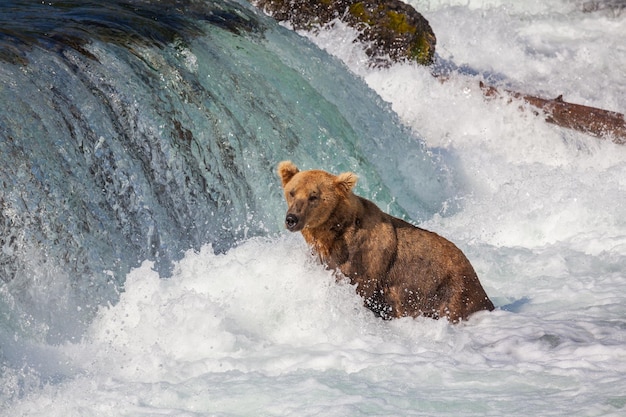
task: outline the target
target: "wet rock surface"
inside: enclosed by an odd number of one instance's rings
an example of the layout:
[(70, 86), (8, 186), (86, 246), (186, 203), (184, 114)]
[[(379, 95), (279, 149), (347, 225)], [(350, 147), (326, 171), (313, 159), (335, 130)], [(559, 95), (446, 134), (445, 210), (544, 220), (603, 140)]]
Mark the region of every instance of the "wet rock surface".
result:
[(427, 20), (411, 6), (398, 0), (367, 0), (363, 1), (349, 0), (255, 0), (254, 4), (279, 21), (288, 21), (296, 30), (316, 30), (337, 19), (360, 31), (358, 40), (364, 42), (367, 54), (375, 65), (385, 65), (389, 63), (410, 60), (425, 65), (432, 64), (435, 50), (436, 38)]

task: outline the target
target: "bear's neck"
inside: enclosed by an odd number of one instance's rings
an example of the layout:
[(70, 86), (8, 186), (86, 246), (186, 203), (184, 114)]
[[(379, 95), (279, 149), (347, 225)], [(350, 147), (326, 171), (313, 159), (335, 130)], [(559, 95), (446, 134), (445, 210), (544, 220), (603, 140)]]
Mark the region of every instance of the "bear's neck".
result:
[(335, 263), (332, 256), (336, 254), (336, 248), (338, 243), (346, 232), (357, 227), (363, 212), (363, 203), (361, 198), (352, 193), (345, 199), (341, 199), (329, 217), (328, 220), (321, 225), (313, 228), (307, 227), (302, 230), (302, 234), (305, 240), (314, 250), (319, 256), (321, 261), (330, 265)]

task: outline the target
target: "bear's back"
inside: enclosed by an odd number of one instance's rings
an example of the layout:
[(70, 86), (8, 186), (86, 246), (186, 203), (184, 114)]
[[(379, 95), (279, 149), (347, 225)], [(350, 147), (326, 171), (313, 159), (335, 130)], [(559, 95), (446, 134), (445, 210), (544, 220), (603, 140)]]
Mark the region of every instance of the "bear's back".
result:
[(404, 306), (404, 311), (399, 316), (409, 315), (414, 316), (422, 314), (429, 315), (428, 311), (433, 311), (432, 316), (448, 316), (452, 322), (465, 319), (474, 312), (482, 310), (493, 310), (494, 307), (480, 283), (477, 275), (469, 260), (455, 244), (436, 233), (420, 228), (400, 219), (390, 216), (397, 236), (397, 254), (387, 277), (389, 285), (401, 287), (400, 294), (419, 294), (419, 311), (413, 311), (406, 299), (399, 303)]

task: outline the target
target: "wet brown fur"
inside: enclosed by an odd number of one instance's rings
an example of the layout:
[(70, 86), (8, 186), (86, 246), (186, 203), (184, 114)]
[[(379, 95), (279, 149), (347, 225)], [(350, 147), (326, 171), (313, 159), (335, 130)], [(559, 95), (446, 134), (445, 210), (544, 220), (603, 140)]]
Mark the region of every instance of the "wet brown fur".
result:
[(341, 271), (356, 287), (358, 293), (364, 298), (366, 306), (385, 319), (408, 316), (415, 317), (422, 315), (434, 318), (448, 318), (452, 323), (467, 319), (475, 311), (494, 309), (473, 268), (466, 257), (453, 243), (434, 233), (417, 227), (383, 212), (372, 202), (351, 192), (358, 178), (353, 173), (344, 173), (337, 176), (321, 170), (300, 171), (291, 161), (282, 161), (278, 167), (278, 174), (281, 179), (288, 207), (287, 216), (293, 215), (291, 231), (300, 231), (307, 242), (329, 268)]

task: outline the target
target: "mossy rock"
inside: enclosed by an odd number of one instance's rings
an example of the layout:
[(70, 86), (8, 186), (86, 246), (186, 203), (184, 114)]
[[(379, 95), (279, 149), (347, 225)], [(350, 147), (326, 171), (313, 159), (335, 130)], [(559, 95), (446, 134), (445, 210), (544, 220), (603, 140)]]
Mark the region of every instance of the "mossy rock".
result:
[(426, 66), (433, 62), (436, 42), (436, 38), (427, 20), (412, 7), (398, 0), (367, 0), (363, 1), (351, 0), (253, 0), (254, 4), (279, 21), (289, 21), (295, 29), (314, 30), (327, 24), (337, 18), (360, 31), (359, 40), (364, 42), (368, 56), (378, 65), (401, 61), (414, 61)]

